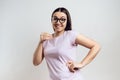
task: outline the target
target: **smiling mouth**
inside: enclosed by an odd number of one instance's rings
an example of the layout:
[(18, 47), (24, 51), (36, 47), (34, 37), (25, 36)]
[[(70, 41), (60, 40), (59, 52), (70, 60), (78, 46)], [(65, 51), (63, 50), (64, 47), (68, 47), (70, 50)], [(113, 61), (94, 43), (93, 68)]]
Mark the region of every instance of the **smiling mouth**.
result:
[(62, 25), (58, 24), (56, 24), (55, 27), (62, 27)]
[(61, 27), (59, 26), (55, 26), (55, 29), (59, 29)]
[(57, 25), (54, 27), (61, 27), (63, 26)]

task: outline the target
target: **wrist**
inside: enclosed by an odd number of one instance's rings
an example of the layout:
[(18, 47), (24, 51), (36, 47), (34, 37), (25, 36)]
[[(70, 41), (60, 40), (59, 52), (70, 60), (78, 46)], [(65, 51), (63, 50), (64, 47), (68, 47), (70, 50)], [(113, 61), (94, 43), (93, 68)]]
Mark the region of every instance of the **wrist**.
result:
[(40, 41), (39, 43), (39, 47), (41, 45), (43, 45), (43, 41)]
[(40, 40), (39, 44), (43, 44), (44, 41), (42, 40)]
[(85, 65), (81, 63), (79, 63), (79, 67), (80, 69), (84, 67)]

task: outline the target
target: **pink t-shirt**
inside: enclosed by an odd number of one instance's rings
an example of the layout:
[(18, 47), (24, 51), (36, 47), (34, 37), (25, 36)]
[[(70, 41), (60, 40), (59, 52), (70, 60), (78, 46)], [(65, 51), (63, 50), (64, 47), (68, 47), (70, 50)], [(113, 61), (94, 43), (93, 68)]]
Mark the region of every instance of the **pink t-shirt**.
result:
[(69, 71), (69, 70), (66, 64), (69, 61), (75, 61), (76, 63), (76, 52), (77, 44), (75, 44), (75, 40), (77, 35), (78, 35), (78, 33), (72, 30), (68, 30), (70, 31), (66, 31), (61, 35), (55, 38), (48, 40), (47, 40), (43, 43), (44, 53), (45, 58), (48, 68), (50, 76), (51, 79), (49, 80), (83, 80), (81, 75), (80, 70), (78, 70), (75, 72), (74, 73)]

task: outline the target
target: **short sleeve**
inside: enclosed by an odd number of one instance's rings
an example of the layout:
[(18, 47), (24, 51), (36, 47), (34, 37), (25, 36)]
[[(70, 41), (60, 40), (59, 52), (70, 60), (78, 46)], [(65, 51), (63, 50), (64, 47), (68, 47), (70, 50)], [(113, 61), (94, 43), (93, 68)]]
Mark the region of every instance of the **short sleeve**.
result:
[(77, 31), (71, 30), (69, 32), (69, 36), (70, 42), (74, 45), (78, 45), (74, 43), (76, 42), (75, 41), (79, 33)]

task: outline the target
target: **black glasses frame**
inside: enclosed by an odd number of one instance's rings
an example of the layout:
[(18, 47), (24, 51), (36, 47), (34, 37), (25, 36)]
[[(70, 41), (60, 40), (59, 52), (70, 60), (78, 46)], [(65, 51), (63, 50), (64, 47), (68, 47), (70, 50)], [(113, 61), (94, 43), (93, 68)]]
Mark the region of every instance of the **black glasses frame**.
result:
[(59, 20), (60, 23), (64, 23), (67, 19), (63, 18), (64, 17), (58, 18), (56, 16), (52, 18), (52, 22), (57, 23)]

